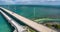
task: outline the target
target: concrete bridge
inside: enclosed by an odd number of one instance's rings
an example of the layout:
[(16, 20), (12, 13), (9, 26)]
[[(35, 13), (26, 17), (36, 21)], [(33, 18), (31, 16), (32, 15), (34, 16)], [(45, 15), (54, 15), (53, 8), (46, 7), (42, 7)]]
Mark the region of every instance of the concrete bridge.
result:
[(15, 29), (14, 32), (21, 32), (25, 31), (26, 32), (26, 28), (25, 30), (22, 25), (19, 24), (14, 20), (7, 15), (2, 11), (0, 10), (1, 13), (8, 21)]
[[(49, 28), (41, 24), (39, 24), (35, 22), (24, 17), (13, 12), (4, 8), (0, 7), (1, 10), (3, 10), (9, 14), (13, 16), (24, 23), (25, 24), (39, 32), (57, 32), (57, 31)], [(8, 20), (11, 18), (9, 17), (4, 15), (7, 19)], [(3, 14), (6, 14), (1, 11), (0, 12)], [(17, 25), (18, 23), (14, 25), (18, 26), (20, 25)], [(16, 21), (12, 20), (11, 20), (12, 21), (17, 22)], [(14, 22), (10, 22), (12, 23)], [(18, 28), (19, 27), (17, 27), (17, 28)], [(19, 30), (19, 32), (20, 32), (20, 31)]]

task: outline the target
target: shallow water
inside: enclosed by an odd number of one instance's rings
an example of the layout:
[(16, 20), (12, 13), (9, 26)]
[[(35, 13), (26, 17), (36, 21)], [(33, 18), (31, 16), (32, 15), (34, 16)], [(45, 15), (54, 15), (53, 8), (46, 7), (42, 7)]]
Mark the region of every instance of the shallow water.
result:
[(55, 7), (51, 6), (45, 6), (33, 5), (24, 5), (26, 6), (22, 5), (3, 5), (1, 6), (7, 9), (17, 13), (18, 14), (30, 19), (35, 18), (39, 18), (37, 17), (43, 18), (47, 18), (48, 17), (52, 18), (57, 17), (55, 18), (60, 18), (60, 6)]
[(7, 22), (9, 21), (5, 21), (7, 20), (0, 14), (0, 32), (12, 32), (13, 27), (12, 29), (12, 26)]
[[(27, 18), (32, 20), (34, 18), (38, 18), (36, 19), (41, 18), (50, 18), (48, 17), (53, 18), (60, 18), (59, 15), (60, 17), (60, 8), (58, 7), (59, 8), (55, 7), (43, 6), (27, 6), (15, 5), (0, 5), (0, 6), (5, 8), (14, 12)], [(1, 14), (0, 17), (0, 32), (12, 32), (12, 27), (11, 26), (5, 19)]]

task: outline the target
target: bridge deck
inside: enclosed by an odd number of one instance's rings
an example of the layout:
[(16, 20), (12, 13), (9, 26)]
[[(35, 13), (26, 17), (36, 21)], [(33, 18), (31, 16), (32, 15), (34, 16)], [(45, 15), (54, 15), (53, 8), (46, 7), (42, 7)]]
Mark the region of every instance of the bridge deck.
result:
[(22, 25), (19, 24), (7, 15), (2, 11), (0, 9), (1, 14), (6, 18), (11, 25), (15, 28), (14, 32), (18, 32), (16, 31), (21, 32), (26, 31), (26, 29), (24, 29)]
[(54, 30), (42, 25), (30, 20), (24, 17), (13, 12), (1, 7), (1, 9), (2, 9), (6, 12), (15, 17), (27, 25), (40, 32), (58, 32)]

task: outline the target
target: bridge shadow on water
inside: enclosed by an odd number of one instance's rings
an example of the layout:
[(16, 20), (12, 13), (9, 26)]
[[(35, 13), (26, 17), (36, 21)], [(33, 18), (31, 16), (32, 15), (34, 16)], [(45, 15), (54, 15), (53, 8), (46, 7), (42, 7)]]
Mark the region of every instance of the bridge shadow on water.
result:
[(0, 9), (10, 17), (20, 24), (23, 25), (27, 25), (25, 24), (19, 20), (17, 19), (13, 16), (6, 12), (2, 9)]
[(12, 27), (10, 23), (8, 23), (8, 20), (1, 14), (2, 17), (8, 26), (10, 30), (10, 32), (13, 32), (15, 28), (13, 26)]
[[(39, 32), (34, 29), (31, 27), (27, 25), (26, 24), (16, 18), (3, 10), (3, 9), (1, 9), (4, 13), (6, 13), (8, 16), (15, 20), (16, 22), (18, 22), (19, 24), (23, 26), (28, 26), (30, 28), (36, 31), (36, 32)], [(5, 18), (5, 17), (4, 17)], [(7, 21), (7, 20), (6, 20)], [(7, 23), (8, 23), (8, 22)]]

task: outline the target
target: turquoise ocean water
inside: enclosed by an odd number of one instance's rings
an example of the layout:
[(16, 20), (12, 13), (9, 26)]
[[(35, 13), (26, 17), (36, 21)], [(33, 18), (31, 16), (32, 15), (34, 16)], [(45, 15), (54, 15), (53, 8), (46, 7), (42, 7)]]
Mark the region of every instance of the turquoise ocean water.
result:
[[(14, 12), (27, 18), (33, 20), (31, 19), (38, 18), (60, 18), (60, 6), (43, 6), (39, 5), (41, 6), (37, 5), (0, 5), (0, 6), (5, 8)], [(0, 13), (0, 32), (12, 32), (12, 28), (10, 24), (6, 21), (2, 15)]]

